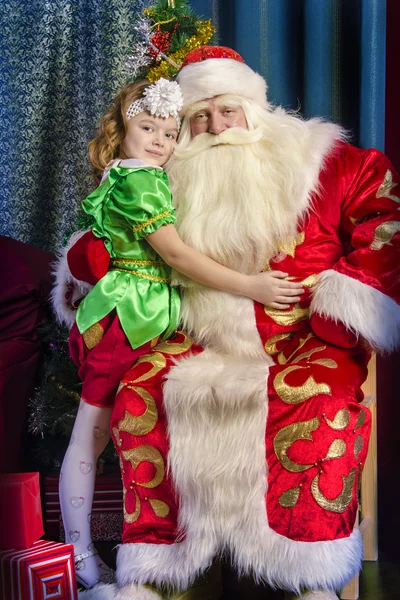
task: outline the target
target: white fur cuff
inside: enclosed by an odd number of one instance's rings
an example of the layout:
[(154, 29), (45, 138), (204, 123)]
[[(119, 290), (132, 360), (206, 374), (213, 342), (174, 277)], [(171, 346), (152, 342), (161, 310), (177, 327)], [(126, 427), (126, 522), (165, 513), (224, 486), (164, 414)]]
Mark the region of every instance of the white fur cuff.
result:
[(317, 313), (342, 322), (349, 330), (362, 337), (376, 350), (385, 351), (394, 351), (400, 344), (400, 307), (393, 299), (370, 286), (334, 270), (328, 270), (321, 273), (319, 281), (315, 289), (310, 308), (311, 313)]
[(92, 588), (79, 593), (79, 600), (162, 600), (162, 597), (157, 593), (149, 589), (132, 584), (126, 586), (120, 589), (116, 584), (98, 584)]

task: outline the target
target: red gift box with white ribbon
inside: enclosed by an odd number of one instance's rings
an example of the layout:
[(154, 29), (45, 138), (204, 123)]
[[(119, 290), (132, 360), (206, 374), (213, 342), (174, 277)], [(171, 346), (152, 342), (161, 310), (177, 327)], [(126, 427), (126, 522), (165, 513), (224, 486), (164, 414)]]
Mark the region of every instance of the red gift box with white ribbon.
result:
[(77, 600), (77, 592), (73, 545), (41, 540), (34, 543), (30, 548), (6, 550), (0, 551), (0, 600)]
[(0, 517), (1, 521), (0, 534), (0, 548), (27, 548), (44, 534), (39, 481), (39, 472), (32, 473), (0, 474)]

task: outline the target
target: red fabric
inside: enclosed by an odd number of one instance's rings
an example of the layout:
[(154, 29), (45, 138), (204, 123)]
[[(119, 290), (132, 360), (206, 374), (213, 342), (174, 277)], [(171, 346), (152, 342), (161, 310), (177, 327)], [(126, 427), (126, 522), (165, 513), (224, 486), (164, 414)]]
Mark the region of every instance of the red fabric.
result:
[(188, 65), (207, 60), (213, 58), (223, 58), (232, 59), (244, 63), (244, 59), (235, 51), (229, 47), (219, 46), (207, 46), (207, 45), (200, 48), (195, 49), (188, 53), (181, 67), (181, 69)]
[(0, 472), (14, 472), (21, 469), (20, 444), (28, 400), (34, 388), (37, 363), (40, 352), (40, 340), (36, 332), (37, 327), (45, 318), (46, 305), (51, 288), (51, 263), (54, 259), (54, 255), (8, 237), (0, 236), (0, 252), (3, 258), (2, 275), (0, 282)]
[(101, 320), (98, 324), (104, 329), (104, 335), (96, 346), (90, 350), (86, 346), (83, 337), (79, 332), (76, 322), (72, 327), (69, 338), (69, 345), (72, 359), (79, 368), (78, 375), (83, 382), (82, 393), (82, 399), (92, 405), (105, 407), (113, 405), (117, 389), (122, 377), (141, 355), (149, 351), (151, 347), (151, 341), (136, 349), (132, 348), (120, 324), (118, 317), (114, 311)]
[(17, 474), (6, 474), (0, 475), (0, 513), (2, 521), (2, 526), (0, 529), (0, 548), (26, 548), (30, 546), (44, 534), (43, 526), (39, 482), (39, 473), (19, 473)]
[(57, 600), (77, 600), (77, 591), (74, 558), (74, 549), (72, 544), (61, 544), (42, 540), (34, 543), (28, 550), (8, 550), (0, 553), (0, 558), (2, 577), (0, 590), (2, 600), (44, 600), (48, 599)]
[[(123, 543), (139, 543), (170, 544), (176, 542), (178, 537), (177, 520), (178, 503), (173, 487), (171, 477), (167, 470), (167, 459), (169, 447), (166, 418), (162, 400), (162, 384), (164, 376), (169, 370), (176, 359), (201, 352), (201, 348), (194, 344), (183, 332), (177, 332), (176, 336), (165, 343), (159, 345), (145, 356), (128, 371), (121, 381), (125, 384), (117, 395), (111, 421), (111, 430), (116, 450), (120, 458), (124, 490), (124, 517)], [(128, 413), (139, 418), (136, 430), (134, 424), (124, 428), (124, 419)], [(162, 502), (163, 514), (157, 515), (151, 501)], [(145, 417), (151, 413), (156, 416), (151, 420)]]
[(336, 322), (332, 319), (318, 314), (313, 314), (310, 320), (310, 324), (313, 331), (316, 336), (325, 341), (336, 346), (344, 348), (352, 348), (358, 345), (358, 339), (356, 335), (347, 329), (342, 322)]
[(104, 244), (104, 240), (95, 236), (92, 231), (88, 231), (74, 244), (67, 254), (67, 262), (72, 275), (77, 279), (88, 283), (94, 285), (107, 273), (110, 261), (110, 256)]

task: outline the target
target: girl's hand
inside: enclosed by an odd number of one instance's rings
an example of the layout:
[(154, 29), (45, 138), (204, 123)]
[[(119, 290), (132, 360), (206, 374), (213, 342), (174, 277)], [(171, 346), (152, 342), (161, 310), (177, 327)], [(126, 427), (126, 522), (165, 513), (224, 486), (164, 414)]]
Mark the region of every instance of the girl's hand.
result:
[(250, 286), (246, 295), (254, 300), (259, 302), (267, 306), (278, 309), (287, 309), (289, 304), (301, 301), (301, 295), (305, 291), (300, 283), (284, 280), (289, 274), (279, 271), (268, 271), (252, 276), (248, 276), (250, 281)]

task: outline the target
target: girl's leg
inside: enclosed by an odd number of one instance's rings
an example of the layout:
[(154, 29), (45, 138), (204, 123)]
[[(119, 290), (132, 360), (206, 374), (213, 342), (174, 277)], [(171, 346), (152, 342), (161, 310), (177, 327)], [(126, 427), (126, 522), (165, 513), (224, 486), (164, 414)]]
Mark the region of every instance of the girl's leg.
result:
[(96, 407), (81, 400), (75, 422), (70, 443), (65, 455), (60, 474), (59, 493), (66, 543), (72, 543), (74, 547), (78, 581), (85, 587), (92, 587), (101, 577), (109, 574), (109, 569), (102, 561), (96, 551), (91, 537), (90, 522), (93, 498), (97, 460), (110, 438), (110, 427), (111, 407)]

